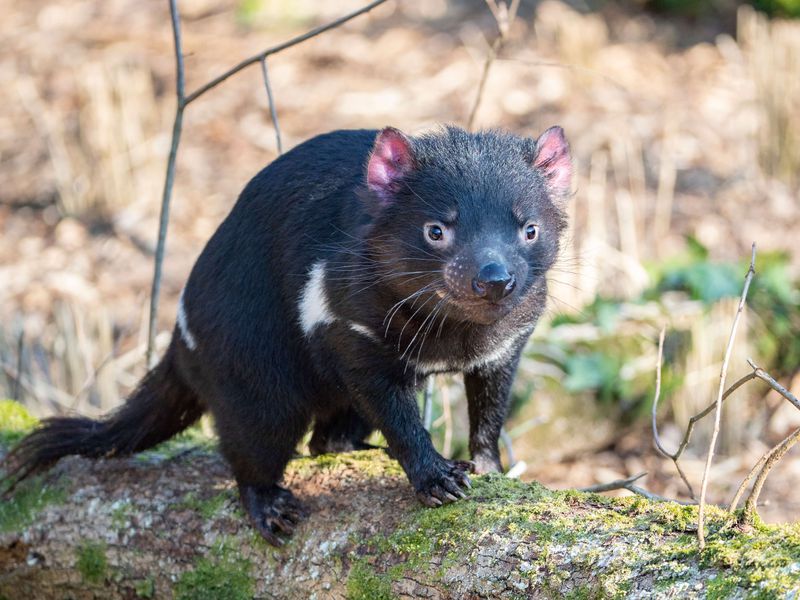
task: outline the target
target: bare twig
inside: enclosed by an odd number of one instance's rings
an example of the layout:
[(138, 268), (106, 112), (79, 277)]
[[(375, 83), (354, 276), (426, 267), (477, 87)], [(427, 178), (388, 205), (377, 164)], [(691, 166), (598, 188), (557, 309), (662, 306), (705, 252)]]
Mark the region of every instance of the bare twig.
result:
[(161, 284), (162, 270), (169, 216), (170, 203), (175, 176), (176, 159), (182, 130), (183, 112), (189, 104), (233, 75), (253, 64), (261, 62), (273, 121), (275, 126), (278, 145), (278, 154), (282, 151), (276, 112), (267, 75), (265, 59), (269, 56), (280, 52), (336, 27), (360, 15), (370, 11), (388, 0), (376, 0), (340, 18), (318, 27), (284, 42), (268, 48), (242, 61), (187, 95), (185, 91), (185, 73), (182, 48), (180, 18), (176, 0), (170, 0), (170, 9), (176, 64), (176, 91), (177, 103), (160, 213), (158, 235), (150, 302), (149, 323), (146, 359), (148, 367), (152, 367), (156, 361), (154, 354), (157, 314)]
[(516, 16), (519, 5), (519, 0), (512, 0), (509, 6), (504, 2), (499, 3), (495, 0), (485, 0), (498, 25), (499, 34), (491, 46), (488, 54), (484, 62), (475, 99), (468, 118), (466, 129), (472, 130), (477, 113), (481, 103), (491, 67), (506, 41), (512, 24)]
[(282, 155), (282, 147), (281, 134), (273, 95), (268, 74), (266, 56), (261, 62), (262, 75), (268, 100), (269, 108), (272, 122), (275, 130), (277, 151), (278, 155)]
[(696, 420), (703, 417), (697, 416), (691, 418), (684, 438), (675, 453), (669, 453), (662, 444), (658, 433), (657, 422), (657, 411), (661, 390), (662, 367), (663, 359), (663, 351), (665, 336), (665, 328), (662, 328), (659, 337), (659, 341), (656, 376), (656, 386), (654, 398), (652, 406), (652, 428), (654, 440), (657, 450), (666, 457), (672, 459), (677, 471), (687, 487), (689, 495), (692, 499), (695, 499), (695, 494), (693, 488), (687, 478), (678, 461), (688, 443)]
[(737, 508), (740, 501), (749, 483), (761, 469), (771, 455), (775, 451), (775, 447), (773, 447), (764, 454), (748, 473), (741, 483), (728, 507), (729, 512), (733, 513)]
[(182, 129), (183, 112), (186, 105), (185, 96), (185, 72), (182, 48), (180, 17), (177, 6), (177, 0), (170, 0), (170, 12), (173, 34), (174, 49), (176, 62), (176, 91), (177, 103), (166, 173), (162, 197), (156, 253), (150, 303), (148, 338), (146, 361), (148, 368), (152, 368), (157, 360), (154, 353), (156, 330), (157, 311), (160, 294), (163, 260), (165, 249), (170, 203), (174, 181), (176, 160)]
[(764, 462), (760, 472), (754, 483), (751, 491), (746, 501), (743, 516), (743, 522), (752, 523), (756, 514), (758, 499), (764, 484), (769, 473), (777, 463), (800, 439), (800, 428), (798, 428), (771, 450), (764, 458)]
[(629, 485), (624, 488), (651, 501), (664, 502), (671, 502), (687, 506), (692, 505), (696, 505), (696, 501), (686, 501), (667, 497), (656, 494), (638, 486), (634, 485)]
[[(752, 522), (758, 503), (758, 498), (768, 473), (782, 457), (800, 438), (800, 430), (794, 432), (764, 454), (752, 468), (741, 483), (728, 507), (729, 512), (734, 512), (751, 481), (757, 479), (749, 496), (742, 518), (743, 522)], [(656, 381), (656, 389), (653, 406), (652, 421), (654, 439), (656, 447), (661, 454), (673, 460), (676, 468), (686, 484), (690, 494), (694, 497), (691, 486), (685, 476), (678, 461), (689, 442), (695, 423), (705, 417), (717, 406), (716, 402), (712, 403), (700, 412), (690, 418), (685, 434), (676, 452), (670, 453), (664, 447), (660, 439), (657, 428), (656, 413), (660, 394), (661, 378), (661, 366), (663, 353), (664, 333), (663, 328), (659, 340), (658, 363)], [(794, 406), (800, 409), (800, 400), (755, 363), (751, 358), (747, 360), (753, 371), (743, 376), (728, 388), (722, 396), (723, 403), (734, 392), (744, 384), (755, 379), (760, 379), (766, 383)]]
[[(691, 439), (695, 424), (709, 414), (716, 406), (716, 402), (712, 402), (704, 409), (690, 418), (684, 436), (677, 449), (674, 453), (668, 452), (662, 443), (657, 429), (657, 411), (661, 388), (661, 373), (663, 358), (663, 349), (665, 330), (662, 329), (659, 339), (658, 357), (656, 379), (656, 387), (651, 416), (652, 420), (652, 429), (656, 448), (662, 455), (672, 460), (678, 472), (686, 486), (690, 497), (696, 501), (694, 490), (680, 465), (679, 460)], [(745, 383), (757, 377), (756, 373), (750, 373), (739, 379), (726, 390), (722, 397), (723, 403), (735, 391)]]
[(715, 412), (714, 425), (705, 464), (701, 485), (698, 515), (698, 530), (697, 534), (700, 549), (703, 550), (705, 546), (705, 533), (704, 529), (705, 517), (705, 501), (710, 471), (717, 439), (719, 434), (721, 418), (721, 410), (729, 361), (739, 322), (743, 310), (750, 284), (755, 273), (756, 244), (753, 242), (750, 265), (746, 275), (742, 293), (732, 326), (720, 373), (720, 381), (717, 398), (715, 405)]
[(356, 17), (368, 12), (388, 0), (375, 0), (361, 8), (335, 20), (281, 43), (266, 49), (242, 61), (236, 65), (197, 89), (186, 97), (185, 104), (189, 104), (208, 91), (238, 72), (251, 65), (261, 61), (270, 55), (275, 54), (337, 27)]
[(435, 375), (429, 375), (426, 384), (423, 397), (423, 421), (425, 429), (430, 432), (432, 425), (432, 408), (433, 396), (435, 389)]
[(508, 459), (509, 469), (515, 465), (517, 461), (513, 450), (512, 439), (508, 432), (506, 430), (503, 426), (500, 433), (500, 439), (505, 447)]
[[(752, 521), (757, 505), (758, 498), (767, 476), (777, 462), (796, 442), (800, 434), (800, 430), (796, 430), (786, 438), (764, 454), (748, 473), (739, 486), (729, 506), (729, 511), (734, 512), (751, 480), (758, 475), (745, 506), (745, 511), (743, 517), (744, 521)], [(747, 376), (751, 379), (758, 378), (765, 382), (791, 404), (800, 409), (800, 402), (794, 394), (779, 383), (755, 363), (752, 359), (748, 359), (748, 363), (754, 371)]]
[(443, 413), (444, 424), (445, 428), (442, 449), (442, 455), (447, 458), (451, 457), (452, 450), (453, 424), (450, 395), (448, 385), (440, 385), (441, 401)]
[(625, 489), (643, 477), (647, 475), (647, 472), (643, 472), (636, 475), (623, 479), (615, 480), (607, 483), (594, 485), (586, 487), (578, 488), (578, 491), (596, 493), (616, 490), (621, 489)]
[(503, 43), (503, 39), (501, 35), (494, 41), (484, 62), (477, 90), (476, 96), (469, 114), (466, 129), (472, 130), (477, 113), (481, 103), (488, 76), (492, 65)]
[(760, 379), (769, 385), (769, 386), (797, 408), (800, 409), (800, 400), (791, 392), (773, 378), (770, 375), (757, 365), (749, 357), (747, 361), (753, 370), (752, 376)]
[(18, 402), (22, 402), (22, 384), (21, 380), (24, 369), (24, 330), (22, 327), (18, 336), (17, 349), (17, 366), (16, 371), (17, 375), (14, 379), (14, 389), (12, 398)]
[(628, 478), (616, 480), (611, 482), (580, 488), (577, 491), (596, 493), (624, 489), (653, 501), (666, 502), (674, 502), (685, 505), (691, 505), (695, 502), (687, 502), (673, 499), (658, 495), (636, 485), (634, 483), (646, 475), (648, 472), (643, 472)]

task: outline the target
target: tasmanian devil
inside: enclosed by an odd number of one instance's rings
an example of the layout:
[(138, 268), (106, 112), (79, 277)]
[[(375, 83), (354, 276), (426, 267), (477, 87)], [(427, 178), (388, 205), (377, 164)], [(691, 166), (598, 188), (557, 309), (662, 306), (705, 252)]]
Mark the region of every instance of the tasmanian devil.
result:
[[(279, 485), (285, 466), (313, 421), (309, 450), (314, 454), (365, 448), (365, 439), (375, 429), (380, 430), (424, 505), (437, 506), (463, 497), (469, 471), (500, 471), (498, 438), (508, 410), (510, 390), (522, 349), (546, 304), (546, 273), (557, 259), (572, 171), (568, 145), (560, 126), (546, 130), (537, 140), (493, 131), (474, 133), (448, 127), (412, 138), (396, 129), (337, 131), (311, 139), (274, 161), (249, 183), (196, 262), (181, 297), (170, 348), (120, 409), (99, 422), (79, 417), (48, 418), (8, 456), (9, 480), (17, 481), (71, 454), (102, 458), (130, 454), (152, 447), (192, 425), (208, 409), (213, 415), (222, 452), (232, 467), (244, 507), (257, 530), (271, 543), (280, 544), (304, 512), (290, 491)], [(415, 393), (427, 375), (446, 372), (463, 372), (468, 403), (471, 462), (444, 459), (434, 448), (419, 416)]]

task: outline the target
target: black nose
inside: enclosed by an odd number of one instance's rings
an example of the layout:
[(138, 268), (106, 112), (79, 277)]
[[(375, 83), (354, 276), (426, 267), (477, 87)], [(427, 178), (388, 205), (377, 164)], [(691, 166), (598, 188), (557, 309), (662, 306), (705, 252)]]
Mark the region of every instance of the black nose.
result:
[(496, 302), (510, 294), (513, 290), (516, 284), (516, 280), (514, 275), (509, 273), (505, 266), (497, 263), (489, 263), (481, 268), (478, 274), (472, 281), (473, 290), (477, 296)]

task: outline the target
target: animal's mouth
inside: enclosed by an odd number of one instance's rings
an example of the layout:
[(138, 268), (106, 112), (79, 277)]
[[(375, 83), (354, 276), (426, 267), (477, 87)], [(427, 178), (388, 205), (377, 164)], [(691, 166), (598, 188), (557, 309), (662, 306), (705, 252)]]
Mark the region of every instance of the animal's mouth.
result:
[(505, 299), (498, 302), (481, 299), (473, 299), (453, 298), (450, 303), (461, 316), (463, 320), (469, 321), (481, 324), (490, 324), (495, 322), (509, 313), (517, 303), (510, 299)]

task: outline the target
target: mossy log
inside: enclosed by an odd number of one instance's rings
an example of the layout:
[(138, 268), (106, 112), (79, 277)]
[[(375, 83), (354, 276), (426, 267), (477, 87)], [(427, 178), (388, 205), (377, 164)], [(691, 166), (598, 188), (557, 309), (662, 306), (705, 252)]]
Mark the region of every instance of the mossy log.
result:
[(800, 527), (756, 526), (745, 532), (733, 527), (725, 512), (712, 510), (707, 550), (699, 555), (695, 538), (696, 509), (671, 503), (654, 503), (638, 497), (616, 499), (570, 491), (552, 491), (534, 483), (523, 483), (499, 476), (475, 477), (468, 499), (432, 510), (420, 507), (397, 464), (378, 450), (291, 461), (285, 480), (311, 512), (284, 548), (269, 547), (248, 526), (240, 510), (228, 467), (212, 447), (185, 439), (133, 458), (92, 461), (79, 458), (64, 459), (49, 475), (29, 482), (0, 507), (0, 599), (172, 598), (225, 599), (278, 598), (679, 598), (795, 597), (800, 591)]

